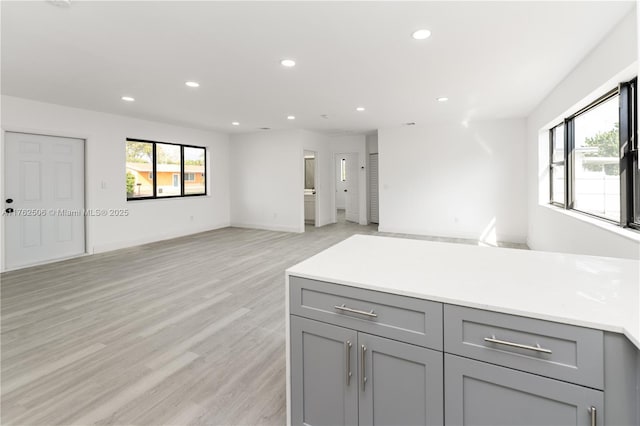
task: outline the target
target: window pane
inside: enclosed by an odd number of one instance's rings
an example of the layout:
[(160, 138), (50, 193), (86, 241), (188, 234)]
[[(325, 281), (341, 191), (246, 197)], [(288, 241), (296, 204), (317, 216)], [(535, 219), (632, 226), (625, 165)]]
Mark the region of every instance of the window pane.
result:
[(564, 173), (565, 173), (563, 165), (552, 165), (551, 169), (552, 189), (552, 201), (557, 203), (564, 204), (565, 200), (565, 182)]
[(553, 155), (552, 162), (564, 161), (564, 125), (561, 125), (554, 128), (553, 131), (554, 136), (553, 141)]
[(149, 197), (153, 196), (153, 176), (152, 172), (153, 168), (153, 144), (145, 142), (126, 141), (126, 188), (127, 198)]
[(634, 213), (634, 219), (633, 219), (635, 223), (640, 224), (640, 159), (637, 158), (638, 154), (636, 151), (635, 165), (634, 182), (634, 206), (635, 204)]
[(615, 97), (575, 118), (575, 171), (574, 208), (586, 212), (617, 221), (620, 221), (619, 134), (619, 96)]
[(181, 185), (180, 146), (167, 144), (156, 143), (156, 169), (157, 191), (157, 196), (160, 197), (181, 195)]
[(341, 159), (341, 181), (343, 181), (343, 182), (347, 180), (346, 171), (346, 159), (342, 158), (344, 159)]
[(185, 188), (185, 194), (205, 194), (205, 149), (203, 148), (184, 147), (184, 152)]

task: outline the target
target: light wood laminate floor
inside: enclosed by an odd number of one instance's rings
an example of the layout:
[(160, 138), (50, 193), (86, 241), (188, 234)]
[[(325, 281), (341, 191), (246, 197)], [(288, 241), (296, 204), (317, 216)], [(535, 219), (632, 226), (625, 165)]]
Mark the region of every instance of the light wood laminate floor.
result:
[(341, 223), (320, 228), (308, 227), (304, 234), (228, 228), (146, 245), (1, 274), (1, 424), (6, 425), (113, 425), (248, 425), (261, 424), (280, 425), (285, 424), (284, 269), (356, 233), (377, 234), (375, 227)]

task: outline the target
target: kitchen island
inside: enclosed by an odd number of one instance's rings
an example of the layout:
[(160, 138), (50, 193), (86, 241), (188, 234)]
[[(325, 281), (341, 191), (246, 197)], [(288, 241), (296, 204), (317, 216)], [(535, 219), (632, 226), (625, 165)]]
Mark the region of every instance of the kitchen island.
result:
[(287, 270), (287, 385), (288, 419), (289, 423), (374, 424), (640, 424), (640, 340), (640, 265), (638, 261), (566, 254), (463, 245), (383, 237), (356, 235)]

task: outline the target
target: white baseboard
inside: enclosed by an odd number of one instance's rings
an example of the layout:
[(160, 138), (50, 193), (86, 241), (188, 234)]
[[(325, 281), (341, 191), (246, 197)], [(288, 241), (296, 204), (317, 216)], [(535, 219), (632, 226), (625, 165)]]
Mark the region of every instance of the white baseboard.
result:
[(304, 225), (302, 228), (298, 227), (285, 226), (275, 225), (253, 224), (245, 223), (232, 222), (230, 226), (233, 227), (266, 230), (279, 232), (283, 232), (304, 233)]
[[(404, 234), (426, 236), (438, 238), (454, 238), (470, 240), (479, 240), (479, 234), (471, 232), (432, 232), (413, 228), (391, 227), (386, 227), (382, 225), (378, 225), (378, 232)], [(527, 240), (526, 236), (518, 235), (497, 235), (497, 241), (507, 243), (526, 244)]]
[(109, 243), (105, 244), (94, 245), (90, 253), (95, 254), (131, 247), (156, 242), (181, 237), (191, 235), (223, 228), (230, 226), (229, 222), (215, 225), (203, 227), (193, 228), (185, 232), (174, 232), (159, 234), (153, 236)]

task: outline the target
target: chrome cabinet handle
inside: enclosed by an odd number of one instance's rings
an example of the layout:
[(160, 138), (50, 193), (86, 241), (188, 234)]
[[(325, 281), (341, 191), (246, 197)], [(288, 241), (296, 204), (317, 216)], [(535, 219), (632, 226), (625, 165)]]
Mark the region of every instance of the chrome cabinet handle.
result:
[(373, 309), (368, 312), (351, 308), (345, 306), (345, 304), (339, 305), (341, 306), (336, 305), (335, 304), (334, 309), (343, 311), (353, 313), (359, 314), (375, 318), (378, 315), (374, 313)]
[(345, 343), (346, 361), (346, 385), (349, 386), (350, 384), (350, 379), (352, 375), (350, 364), (351, 349), (352, 345), (350, 341), (346, 341)]
[(365, 345), (361, 345), (361, 367), (362, 389), (364, 392), (367, 380), (366, 374), (365, 363), (365, 356), (367, 349)]
[(496, 339), (494, 335), (490, 337), (484, 337), (484, 341), (497, 344), (518, 348), (523, 349), (530, 350), (543, 353), (550, 354), (553, 352), (548, 349), (540, 347), (537, 343), (536, 346), (532, 346)]
[(596, 426), (597, 418), (597, 411), (595, 407), (593, 406), (591, 406), (589, 410), (590, 412), (591, 421), (590, 425), (592, 426)]

